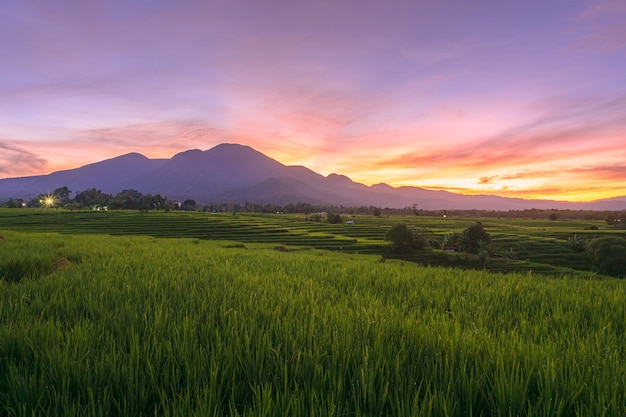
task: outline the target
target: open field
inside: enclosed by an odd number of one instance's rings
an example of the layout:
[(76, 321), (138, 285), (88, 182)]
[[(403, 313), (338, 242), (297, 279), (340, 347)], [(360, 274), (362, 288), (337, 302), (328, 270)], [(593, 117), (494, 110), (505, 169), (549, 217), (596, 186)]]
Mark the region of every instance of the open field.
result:
[(503, 274), (419, 266), (399, 259), (378, 263), (380, 256), (341, 253), (307, 248), (279, 251), (274, 243), (242, 243), (185, 238), (166, 239), (147, 236), (80, 235), (4, 230), (0, 249), (0, 416), (62, 415), (67, 416), (237, 416), (591, 416), (623, 416), (626, 411), (626, 281), (614, 279), (553, 278), (528, 274)]
[(435, 239), (441, 241), (446, 234), (459, 233), (479, 219), (492, 238), (495, 251), (509, 250), (516, 254), (515, 259), (492, 257), (485, 266), (473, 255), (445, 253), (441, 250), (430, 250), (402, 256), (402, 259), (427, 265), (485, 269), (495, 272), (532, 272), (536, 274), (592, 276), (592, 261), (587, 254), (574, 252), (565, 245), (566, 239), (576, 236), (583, 239), (590, 239), (596, 236), (625, 235), (624, 230), (611, 229), (604, 221), (592, 220), (543, 220), (498, 218), (456, 218), (397, 216), (379, 218), (364, 215), (349, 218), (356, 224), (332, 224), (308, 221), (305, 215), (260, 214), (242, 213), (234, 215), (230, 213), (169, 212), (153, 211), (142, 214), (136, 211), (104, 212), (99, 211), (29, 210), (0, 209), (0, 228), (22, 231), (45, 231), (76, 234), (145, 235), (157, 237), (184, 237), (214, 240), (233, 240), (245, 243), (272, 243), (289, 247), (302, 246), (353, 253), (376, 254), (387, 257), (399, 257), (388, 253), (384, 235), (395, 223), (406, 223), (416, 228), (425, 230)]

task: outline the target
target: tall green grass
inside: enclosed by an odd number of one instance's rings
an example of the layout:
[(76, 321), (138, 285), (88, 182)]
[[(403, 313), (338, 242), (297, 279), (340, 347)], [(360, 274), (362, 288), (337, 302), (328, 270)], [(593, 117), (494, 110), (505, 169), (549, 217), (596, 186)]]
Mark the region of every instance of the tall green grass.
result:
[[(278, 251), (271, 245), (254, 244), (238, 245), (216, 241), (6, 232), (0, 250), (0, 416), (64, 415), (89, 416), (471, 416), (617, 416), (626, 413), (626, 329), (625, 282), (617, 280), (591, 280), (428, 268), (397, 261), (378, 262), (378, 256), (351, 255), (314, 250)], [(13, 265), (27, 265), (17, 273)]]

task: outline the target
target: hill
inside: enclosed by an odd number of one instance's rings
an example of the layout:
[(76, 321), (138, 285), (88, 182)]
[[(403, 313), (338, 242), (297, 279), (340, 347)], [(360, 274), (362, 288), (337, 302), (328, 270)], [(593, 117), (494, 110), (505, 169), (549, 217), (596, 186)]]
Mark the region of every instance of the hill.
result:
[(179, 153), (168, 159), (150, 159), (138, 153), (131, 153), (73, 169), (56, 172), (46, 175), (16, 178), (0, 179), (0, 202), (12, 198), (30, 199), (41, 193), (49, 193), (57, 188), (66, 186), (74, 193), (95, 187), (106, 193), (116, 194), (124, 189), (134, 189), (143, 193), (160, 194), (172, 199), (193, 199), (199, 203), (243, 202), (285, 204), (298, 202), (323, 205), (330, 204), (349, 206), (374, 206), (400, 208), (417, 204), (420, 209), (431, 210), (460, 209), (495, 210), (553, 209), (594, 210), (626, 210), (626, 196), (585, 203), (561, 202), (549, 200), (529, 200), (488, 195), (467, 196), (444, 191), (429, 190), (417, 187), (392, 187), (386, 184), (378, 184), (370, 186), (355, 182), (346, 176), (334, 174), (324, 176), (302, 166), (287, 166), (247, 146), (236, 144), (221, 144), (204, 151), (194, 149)]

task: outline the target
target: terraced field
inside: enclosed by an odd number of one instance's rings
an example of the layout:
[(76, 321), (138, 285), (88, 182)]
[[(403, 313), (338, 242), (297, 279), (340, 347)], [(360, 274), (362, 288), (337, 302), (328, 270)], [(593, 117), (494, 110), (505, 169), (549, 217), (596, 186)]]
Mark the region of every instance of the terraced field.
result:
[(601, 221), (559, 221), (516, 219), (493, 219), (398, 216), (378, 218), (371, 216), (350, 216), (355, 224), (332, 224), (309, 221), (307, 215), (232, 213), (168, 212), (157, 211), (142, 213), (133, 211), (99, 212), (94, 211), (30, 210), (2, 209), (0, 213), (0, 228), (5, 229), (29, 231), (33, 230), (77, 234), (148, 235), (156, 237), (184, 237), (208, 240), (225, 240), (246, 243), (271, 243), (284, 248), (310, 247), (351, 253), (378, 254), (387, 257), (398, 257), (388, 253), (384, 235), (396, 223), (406, 223), (429, 234), (433, 239), (441, 241), (446, 234), (459, 233), (479, 219), (492, 237), (494, 251), (511, 250), (517, 255), (515, 260), (493, 256), (485, 266), (472, 255), (459, 253), (447, 253), (442, 250), (432, 249), (399, 257), (403, 260), (432, 265), (483, 268), (499, 272), (518, 272), (531, 270), (536, 273), (563, 275), (591, 275), (591, 260), (587, 254), (574, 252), (565, 246), (566, 239), (575, 235), (583, 239), (625, 233), (611, 228)]
[[(154, 233), (203, 235), (230, 224), (241, 239), (247, 229), (283, 230), (265, 235), (268, 239), (326, 234), (322, 241), (350, 239), (362, 244), (361, 238), (332, 234), (347, 225), (312, 225), (290, 216), (213, 216), (179, 214), (146, 216), (133, 213), (111, 213), (107, 227), (63, 215), (64, 227), (43, 216), (2, 218), (0, 249), (0, 417), (64, 416), (87, 417), (120, 416), (170, 416), (295, 417), (534, 416), (573, 417), (626, 415), (626, 281), (621, 279), (559, 279), (531, 274), (506, 274), (422, 266), (393, 259), (381, 264), (379, 255), (349, 254), (305, 247), (290, 251), (276, 251), (276, 243), (250, 243), (192, 238), (160, 238), (133, 235), (69, 234), (37, 231), (38, 227), (85, 233), (86, 229), (120, 233), (121, 226), (143, 232), (155, 219), (172, 220)], [(384, 230), (394, 219), (365, 219), (349, 232)]]

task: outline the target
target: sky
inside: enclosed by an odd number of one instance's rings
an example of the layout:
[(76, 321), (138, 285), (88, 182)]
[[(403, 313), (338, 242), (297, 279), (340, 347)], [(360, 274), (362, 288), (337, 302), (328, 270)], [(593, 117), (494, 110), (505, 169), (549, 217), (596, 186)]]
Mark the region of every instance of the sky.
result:
[(494, 194), (508, 197), (584, 201), (626, 195), (626, 0), (318, 0), (314, 1), (240, 0), (193, 1), (173, 0), (41, 1), (3, 0), (0, 10), (0, 178), (38, 175), (80, 166), (136, 151), (150, 158), (168, 158), (187, 149), (209, 149), (221, 143), (246, 144), (287, 165), (303, 165), (322, 174), (339, 173), (366, 184), (386, 183), (395, 186), (416, 186), (468, 194)]

